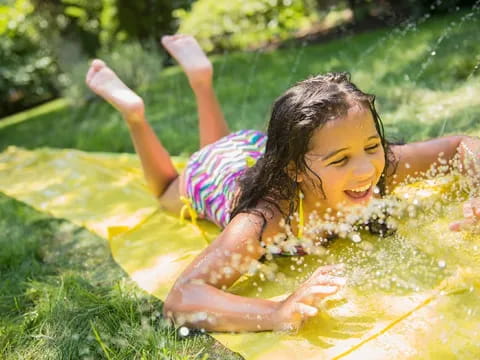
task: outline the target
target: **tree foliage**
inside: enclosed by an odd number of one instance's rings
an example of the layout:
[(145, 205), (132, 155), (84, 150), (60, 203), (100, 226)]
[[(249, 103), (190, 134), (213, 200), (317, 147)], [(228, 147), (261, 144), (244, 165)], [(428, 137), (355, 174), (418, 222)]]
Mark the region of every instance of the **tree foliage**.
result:
[(27, 0), (17, 0), (10, 6), (0, 6), (0, 100), (0, 117), (49, 99), (58, 96), (58, 88), (57, 75), (59, 70), (55, 58), (47, 46), (47, 40), (41, 34), (41, 30), (47, 27), (46, 22), (35, 13), (33, 5)]
[(248, 47), (266, 43), (270, 41), (284, 39), (297, 30), (310, 24), (314, 17), (310, 1), (300, 0), (231, 0), (227, 2), (212, 0), (196, 0), (190, 11), (179, 9), (173, 13), (180, 23), (179, 32), (194, 35), (206, 51), (225, 49), (243, 49)]
[[(356, 23), (360, 25), (374, 21), (392, 25), (409, 18), (415, 18), (427, 12), (431, 14), (447, 12), (458, 7), (472, 7), (476, 0), (310, 0), (137, 0), (4, 0), (0, 6), (0, 117), (57, 97), (71, 82), (68, 75), (76, 71), (77, 63), (84, 67), (88, 59), (106, 53), (113, 53), (124, 44), (138, 47), (142, 52), (159, 46), (159, 39), (163, 34), (181, 32), (195, 35), (206, 51), (219, 51), (223, 49), (243, 49), (264, 45), (270, 42), (282, 41), (326, 14), (333, 7), (351, 9)], [(130, 66), (132, 60), (124, 56), (125, 68)]]

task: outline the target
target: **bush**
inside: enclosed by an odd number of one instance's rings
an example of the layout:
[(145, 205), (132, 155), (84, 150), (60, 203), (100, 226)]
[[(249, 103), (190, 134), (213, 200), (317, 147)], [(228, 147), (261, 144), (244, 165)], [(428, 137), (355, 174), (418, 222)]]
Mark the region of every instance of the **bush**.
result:
[[(121, 43), (111, 50), (101, 50), (97, 56), (108, 64), (128, 87), (137, 92), (142, 92), (159, 74), (163, 66), (164, 59), (163, 55), (152, 42), (142, 47), (139, 42), (131, 42), (127, 43)], [(65, 70), (66, 85), (62, 94), (68, 98), (73, 105), (82, 105), (89, 99), (94, 98), (92, 93), (85, 84), (85, 76), (89, 66), (90, 60), (86, 59), (82, 59), (70, 68)]]
[(315, 13), (309, 1), (301, 0), (232, 0), (228, 1), (206, 0), (197, 0), (189, 11), (181, 9), (174, 11), (174, 16), (180, 20), (179, 32), (194, 35), (206, 51), (225, 49), (243, 49), (264, 44), (276, 40), (282, 40), (288, 38), (294, 32), (311, 24)]
[[(7, 115), (20, 111), (57, 97), (62, 93), (75, 100), (84, 99), (87, 91), (84, 85), (84, 77), (89, 57), (98, 56), (105, 59), (116, 68), (128, 85), (135, 89), (144, 84), (152, 72), (157, 73), (161, 69), (162, 61), (161, 57), (145, 51), (137, 44), (127, 44), (116, 47), (127, 39), (135, 39), (134, 33), (130, 38), (118, 20), (117, 0), (103, 0), (99, 2), (90, 2), (86, 0), (9, 0), (6, 5), (0, 5), (0, 118)], [(142, 38), (145, 48), (158, 48), (147, 41)], [(100, 48), (112, 50), (99, 51)]]
[(0, 6), (0, 97), (2, 104), (0, 108), (0, 117), (22, 110), (58, 96), (58, 85), (57, 75), (59, 71), (54, 55), (43, 42), (40, 33), (42, 27), (47, 26), (33, 12), (33, 8), (28, 1), (16, 1), (13, 7)]

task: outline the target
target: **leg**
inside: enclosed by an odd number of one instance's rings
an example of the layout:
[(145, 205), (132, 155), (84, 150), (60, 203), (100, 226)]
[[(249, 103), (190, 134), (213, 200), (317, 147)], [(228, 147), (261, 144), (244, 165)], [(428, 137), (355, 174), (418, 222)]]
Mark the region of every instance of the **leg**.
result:
[(146, 120), (144, 114), (144, 105), (142, 99), (126, 86), (106, 64), (100, 60), (94, 60), (86, 76), (86, 83), (93, 91), (114, 106), (117, 110), (121, 112), (128, 125), (133, 142), (137, 153), (140, 157), (145, 177), (155, 196), (159, 198), (166, 190), (168, 186), (178, 178), (178, 174), (172, 163), (168, 153), (159, 140)]
[(166, 50), (177, 60), (187, 76), (191, 87), (195, 95), (199, 118), (200, 147), (210, 144), (229, 134), (229, 130), (213, 88), (213, 69), (212, 65), (203, 51), (197, 42), (192, 36), (180, 35), (163, 36), (162, 43)]

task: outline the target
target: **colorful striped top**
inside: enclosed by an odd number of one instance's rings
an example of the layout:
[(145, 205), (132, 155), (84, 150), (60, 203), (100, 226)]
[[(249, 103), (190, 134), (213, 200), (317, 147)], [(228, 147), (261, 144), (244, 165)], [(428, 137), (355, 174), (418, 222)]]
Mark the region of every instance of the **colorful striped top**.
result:
[(263, 156), (267, 138), (264, 133), (254, 130), (240, 130), (202, 148), (191, 156), (185, 169), (185, 180), (187, 197), (191, 200), (193, 208), (200, 218), (208, 219), (223, 228), (227, 225), (230, 219), (234, 197), (237, 192), (237, 180), (244, 173), (248, 166)]

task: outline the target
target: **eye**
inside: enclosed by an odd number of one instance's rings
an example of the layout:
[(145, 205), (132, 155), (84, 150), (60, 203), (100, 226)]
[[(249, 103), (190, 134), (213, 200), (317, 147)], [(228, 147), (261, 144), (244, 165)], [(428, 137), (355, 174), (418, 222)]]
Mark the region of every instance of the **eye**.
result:
[(328, 165), (338, 165), (346, 163), (347, 159), (347, 157), (344, 157), (340, 159), (332, 162)]
[(372, 152), (377, 149), (379, 148), (380, 144), (379, 143), (372, 145), (364, 149), (367, 151)]

